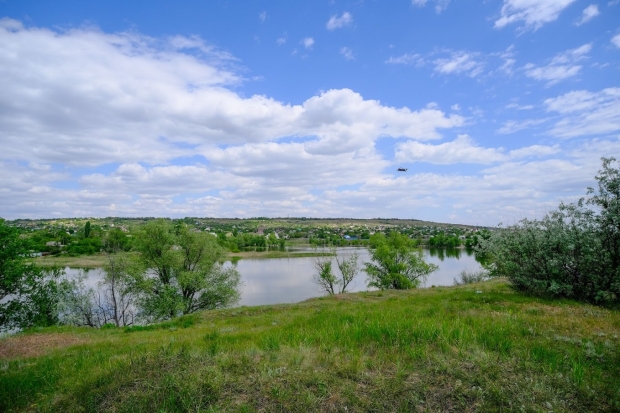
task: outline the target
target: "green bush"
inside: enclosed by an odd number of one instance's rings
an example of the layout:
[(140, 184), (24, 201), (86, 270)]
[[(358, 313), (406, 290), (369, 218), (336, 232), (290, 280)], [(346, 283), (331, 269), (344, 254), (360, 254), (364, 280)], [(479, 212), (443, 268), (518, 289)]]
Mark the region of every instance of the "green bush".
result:
[(515, 225), (495, 231), (489, 239), (481, 243), (481, 252), (489, 258), (491, 275), (508, 277), (516, 289), (546, 296), (572, 298), (597, 304), (620, 304), (620, 170), (612, 167), (615, 158), (602, 158), (603, 168), (596, 177), (598, 189), (588, 188), (588, 198), (582, 198), (575, 204), (561, 204), (557, 210), (550, 213), (540, 220), (522, 220)]

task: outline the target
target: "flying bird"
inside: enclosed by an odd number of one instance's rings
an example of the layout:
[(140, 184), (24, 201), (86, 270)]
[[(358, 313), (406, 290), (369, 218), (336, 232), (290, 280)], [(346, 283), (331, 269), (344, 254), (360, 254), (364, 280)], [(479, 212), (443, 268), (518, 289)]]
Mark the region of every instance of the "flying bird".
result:
[(398, 168), (398, 172), (406, 172), (408, 168)]

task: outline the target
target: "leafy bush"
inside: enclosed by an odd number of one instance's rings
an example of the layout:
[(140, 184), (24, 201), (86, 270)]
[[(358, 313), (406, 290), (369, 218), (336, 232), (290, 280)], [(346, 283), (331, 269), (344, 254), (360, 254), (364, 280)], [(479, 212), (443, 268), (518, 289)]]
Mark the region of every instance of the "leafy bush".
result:
[(516, 289), (541, 295), (572, 298), (597, 304), (616, 304), (620, 302), (620, 170), (611, 166), (616, 158), (602, 158), (603, 168), (596, 177), (598, 189), (588, 188), (588, 198), (582, 198), (575, 204), (561, 204), (557, 210), (550, 213), (540, 220), (522, 220), (515, 225), (495, 231), (490, 238), (481, 244), (481, 250), (490, 260), (489, 268), (492, 275), (508, 277)]

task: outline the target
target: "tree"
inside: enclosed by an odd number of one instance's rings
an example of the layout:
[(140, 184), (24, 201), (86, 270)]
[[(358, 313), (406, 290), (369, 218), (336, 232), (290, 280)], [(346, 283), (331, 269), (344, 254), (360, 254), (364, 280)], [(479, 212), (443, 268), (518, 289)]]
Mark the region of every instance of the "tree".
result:
[(109, 253), (117, 253), (123, 251), (129, 251), (131, 247), (129, 239), (125, 233), (119, 228), (114, 228), (108, 232), (103, 243), (105, 251)]
[(82, 274), (78, 279), (64, 280), (60, 283), (61, 298), (60, 305), (63, 316), (61, 322), (65, 324), (69, 324), (99, 328), (107, 324), (112, 324), (118, 327), (132, 325), (135, 320), (135, 308), (136, 296), (134, 288), (134, 278), (131, 270), (132, 266), (130, 260), (122, 254), (109, 254), (108, 261), (104, 267), (105, 272), (103, 278), (98, 284), (98, 289), (88, 288), (85, 284), (86, 275)]
[(491, 275), (507, 277), (515, 289), (545, 296), (572, 298), (597, 304), (612, 304), (620, 302), (620, 169), (612, 166), (615, 158), (602, 158), (602, 169), (596, 177), (598, 189), (588, 188), (587, 194), (592, 196), (580, 199), (576, 204), (561, 204), (556, 211), (552, 211), (539, 220), (523, 219), (514, 225), (498, 229), (487, 239), (481, 241), (479, 250), (485, 257)]
[(87, 221), (84, 228), (84, 238), (89, 238), (91, 230), (91, 225), (90, 221)]
[(332, 259), (324, 257), (316, 257), (313, 261), (313, 265), (315, 268), (316, 272), (314, 275), (314, 279), (315, 283), (319, 285), (320, 290), (329, 294), (330, 295), (336, 294), (337, 289), (337, 280), (335, 276), (332, 272)]
[(137, 283), (142, 295), (138, 303), (144, 316), (151, 320), (161, 320), (201, 310), (225, 307), (233, 304), (239, 300), (238, 286), (241, 278), (236, 269), (223, 267), (219, 261), (223, 258), (224, 250), (219, 246), (216, 238), (206, 233), (190, 231), (184, 224), (174, 229), (166, 220), (156, 220), (145, 224), (141, 231), (137, 234), (134, 247), (140, 254), (140, 261), (143, 269)]
[(336, 294), (341, 294), (347, 292), (347, 288), (350, 283), (358, 273), (358, 254), (354, 253), (350, 258), (339, 258), (335, 253), (333, 249), (338, 269), (341, 277), (337, 277), (332, 271), (333, 267), (333, 261), (331, 257), (318, 257), (313, 260), (313, 264), (315, 268), (314, 280), (321, 290), (331, 295)]
[(368, 286), (383, 289), (406, 289), (417, 288), (421, 282), (425, 280), (428, 275), (438, 269), (436, 265), (425, 262), (421, 250), (417, 248), (414, 242), (405, 235), (392, 231), (387, 237), (380, 233), (372, 236), (370, 253), (373, 261), (365, 263), (365, 270), (369, 278)]
[(55, 281), (61, 272), (56, 270), (45, 272), (27, 260), (30, 248), (28, 240), (21, 238), (18, 230), (5, 224), (4, 220), (0, 218), (0, 329), (24, 328), (37, 325), (42, 326), (53, 325), (58, 321), (58, 315), (56, 310), (57, 296), (57, 286)]
[(339, 280), (340, 288), (340, 293), (345, 293), (348, 286), (358, 273), (359, 269), (358, 259), (359, 257), (357, 253), (353, 253), (348, 259), (343, 258), (341, 259), (336, 256), (337, 265), (341, 274), (341, 279)]

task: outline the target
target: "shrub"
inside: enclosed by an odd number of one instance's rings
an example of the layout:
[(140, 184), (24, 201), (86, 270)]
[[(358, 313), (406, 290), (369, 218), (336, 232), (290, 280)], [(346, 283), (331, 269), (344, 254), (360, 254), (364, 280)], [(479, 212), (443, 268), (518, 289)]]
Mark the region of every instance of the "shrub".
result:
[(484, 270), (475, 271), (471, 272), (470, 271), (462, 270), (457, 278), (454, 279), (454, 285), (462, 285), (485, 281), (489, 279), (489, 273)]
[(603, 168), (596, 177), (598, 189), (588, 188), (589, 198), (582, 198), (575, 204), (561, 204), (557, 210), (550, 213), (540, 220), (525, 219), (514, 225), (495, 231), (489, 239), (481, 243), (480, 251), (490, 259), (488, 268), (493, 276), (507, 276), (516, 289), (546, 296), (572, 298), (597, 304), (616, 304), (620, 302), (620, 170), (612, 167), (613, 158), (602, 158)]

